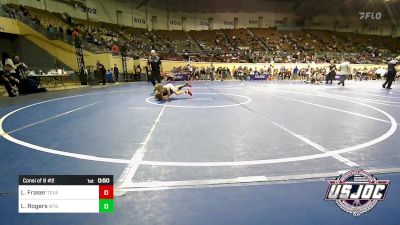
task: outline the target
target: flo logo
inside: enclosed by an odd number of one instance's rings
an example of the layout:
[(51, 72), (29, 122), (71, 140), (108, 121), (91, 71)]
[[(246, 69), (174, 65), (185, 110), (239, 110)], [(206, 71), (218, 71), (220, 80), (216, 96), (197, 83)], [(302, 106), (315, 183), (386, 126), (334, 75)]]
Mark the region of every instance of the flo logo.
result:
[(369, 20), (367, 19), (376, 20), (380, 20), (382, 17), (382, 13), (380, 12), (359, 12), (360, 18), (362, 20)]
[(358, 216), (370, 210), (375, 207), (378, 201), (384, 200), (385, 195), (388, 189), (389, 184), (390, 180), (377, 180), (374, 176), (367, 172), (362, 170), (352, 170), (345, 173), (340, 176), (335, 180), (327, 180), (329, 185), (328, 190), (326, 194), (325, 200), (329, 200), (336, 201), (336, 204), (343, 210), (355, 216)]

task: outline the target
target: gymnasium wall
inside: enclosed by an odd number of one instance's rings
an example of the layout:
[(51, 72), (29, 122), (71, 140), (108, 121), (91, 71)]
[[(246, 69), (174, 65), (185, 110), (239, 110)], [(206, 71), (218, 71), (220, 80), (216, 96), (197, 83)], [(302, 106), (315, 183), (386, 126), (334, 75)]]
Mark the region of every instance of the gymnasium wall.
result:
[(40, 47), (34, 44), (26, 38), (22, 36), (16, 34), (6, 33), (0, 33), (0, 42), (1, 44), (0, 51), (9, 53), (11, 56), (18, 55), (22, 59), (24, 63), (31, 67), (50, 68), (55, 68), (57, 64), (61, 68), (70, 69), (69, 67), (62, 63), (60, 61), (56, 62), (56, 57), (51, 55)]
[[(273, 27), (279, 25), (294, 26), (299, 18), (289, 11), (293, 3), (289, 3), (280, 2), (278, 11), (276, 8), (278, 4), (264, 2), (263, 8), (266, 8), (264, 4), (271, 4), (271, 7), (266, 7), (271, 11), (263, 12), (225, 12), (211, 13), (197, 12), (194, 4), (192, 12), (175, 12), (172, 8), (169, 12), (163, 9), (167, 8), (166, 1), (158, 1), (160, 5), (159, 8), (155, 8), (143, 6), (136, 10), (138, 2), (134, 1), (124, 1), (78, 0), (87, 7), (86, 12), (80, 7), (75, 7), (69, 4), (54, 0), (1, 0), (2, 3), (9, 3), (20, 4), (59, 13), (65, 12), (69, 14), (73, 17), (95, 21), (100, 21), (153, 30), (153, 29), (168, 30), (205, 30), (209, 29), (209, 19), (213, 18), (213, 29), (230, 29), (234, 28), (234, 18), (237, 18), (237, 28), (259, 27), (259, 17), (263, 17), (260, 22), (261, 27)], [(334, 29), (339, 32), (355, 32), (364, 34), (385, 35), (391, 35), (394, 30), (391, 25), (391, 21), (386, 18), (386, 20), (360, 20), (358, 13), (352, 17), (334, 16), (326, 14), (321, 14), (307, 20), (305, 25), (307, 29)], [(398, 32), (393, 32), (399, 36)], [(190, 4), (187, 8), (191, 9)]]
[(18, 37), (16, 47), (15, 53), (18, 54), (23, 61), (25, 63), (29, 66), (31, 67), (44, 68), (54, 68), (59, 67), (57, 68), (71, 69), (70, 67), (63, 63), (40, 47), (34, 44), (30, 41), (24, 37), (22, 36), (23, 37)]
[(20, 33), (19, 26), (17, 24), (18, 22), (5, 17), (0, 17), (0, 32), (14, 34), (18, 34)]
[(0, 53), (3, 52), (7, 52), (11, 54), (15, 53), (17, 48), (17, 43), (18, 35), (5, 33), (0, 33), (0, 42), (1, 44), (0, 49)]
[[(137, 10), (138, 1), (127, 1), (77, 0), (87, 7), (86, 13), (81, 7), (77, 7), (55, 0), (0, 0), (3, 3), (21, 4), (53, 12), (61, 13), (65, 12), (69, 14), (73, 17), (95, 21), (100, 21), (153, 30), (153, 29), (168, 30), (205, 30), (209, 29), (209, 19), (213, 18), (213, 29), (230, 29), (234, 28), (234, 18), (238, 18), (237, 23), (237, 28), (259, 27), (259, 17), (263, 17), (260, 22), (261, 27), (273, 27), (279, 25), (294, 26), (299, 18), (289, 10), (293, 7), (293, 3), (289, 2), (279, 2), (278, 6), (272, 2), (262, 2), (263, 7), (271, 10), (266, 12), (226, 12), (210, 13), (198, 12), (193, 4), (188, 6), (189, 12), (174, 12), (173, 8), (170, 8), (170, 12), (166, 11), (166, 1), (158, 0), (159, 8), (146, 7), (145, 4)], [(339, 32), (355, 32), (364, 34), (383, 35), (391, 35), (400, 36), (400, 33), (397, 28), (392, 28), (392, 23), (389, 19), (381, 20), (360, 20), (358, 13), (352, 17), (334, 16), (326, 14), (321, 14), (307, 20), (305, 25), (307, 29), (333, 30), (334, 29)], [(245, 0), (240, 4), (246, 4)], [(193, 6), (193, 12), (189, 11)]]
[[(137, 2), (131, 1), (122, 2), (116, 1), (87, 0), (81, 2), (93, 12), (83, 12), (81, 7), (75, 7), (69, 4), (53, 0), (0, 0), (5, 3), (20, 4), (54, 12), (62, 13), (65, 12), (76, 18), (85, 19), (89, 19), (95, 21), (100, 21), (142, 28), (168, 30), (205, 30), (209, 28), (208, 24), (209, 18), (213, 18), (213, 23), (214, 29), (225, 29), (234, 28), (234, 18), (238, 18), (237, 28), (258, 27), (258, 21), (259, 17), (263, 17), (261, 27), (269, 27), (278, 25), (282, 22), (288, 25), (293, 25), (296, 19), (295, 15), (291, 13), (277, 13), (276, 11), (264, 12), (250, 12), (252, 13), (237, 12), (227, 13), (229, 12), (211, 13), (196, 12), (193, 5), (193, 12), (171, 12), (161, 9), (147, 7), (147, 18), (146, 15), (146, 7), (144, 6), (137, 10)], [(187, 19), (184, 27), (182, 19), (184, 17)], [(285, 3), (281, 3), (282, 9), (286, 8)], [(157, 16), (157, 21), (153, 20), (153, 16)], [(95, 14), (92, 10), (95, 9)]]
[(377, 20), (371, 19), (365, 20), (361, 20), (359, 16), (349, 17), (340, 17), (325, 15), (319, 15), (315, 17), (306, 21), (305, 26), (308, 29), (327, 30), (327, 28), (332, 31), (334, 30), (338, 32), (353, 32), (362, 34), (375, 35), (381, 35), (388, 36), (392, 35), (393, 30), (391, 22), (387, 20)]
[(64, 65), (60, 62), (56, 62), (56, 58), (50, 54), (42, 48), (30, 41), (31, 37), (27, 38), (28, 34), (25, 28), (21, 28), (20, 23), (14, 20), (8, 18), (0, 17), (0, 30), (1, 30), (0, 34), (1, 52), (7, 52), (12, 55), (19, 55), (22, 60), (29, 66), (45, 68), (55, 68), (57, 64), (61, 67), (66, 68), (70, 68), (64, 64)]
[(400, 35), (400, 26), (393, 26), (393, 35), (394, 37), (398, 37), (399, 39)]

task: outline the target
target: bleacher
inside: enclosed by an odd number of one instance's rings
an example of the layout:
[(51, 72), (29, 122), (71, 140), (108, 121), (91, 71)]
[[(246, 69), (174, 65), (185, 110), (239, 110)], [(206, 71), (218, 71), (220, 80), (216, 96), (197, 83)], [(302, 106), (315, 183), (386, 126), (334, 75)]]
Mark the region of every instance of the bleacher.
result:
[(281, 35), (276, 29), (268, 28), (249, 28), (249, 30), (262, 40), (267, 47), (268, 51), (273, 52), (279, 52), (285, 50), (289, 48), (288, 44), (281, 41)]
[[(399, 39), (384, 36), (366, 35), (318, 30), (291, 30), (279, 31), (274, 28), (249, 28), (191, 31), (187, 32), (180, 30), (159, 30), (149, 31), (144, 29), (129, 27), (122, 27), (118, 25), (72, 18), (73, 23), (68, 23), (62, 14), (54, 13), (30, 7), (22, 7), (18, 5), (8, 4), (7, 6), (13, 9), (20, 15), (30, 18), (31, 22), (42, 28), (46, 32), (51, 34), (55, 38), (59, 38), (71, 43), (72, 38), (65, 34), (67, 30), (75, 29), (83, 40), (85, 49), (95, 53), (110, 52), (118, 55), (120, 51), (115, 51), (115, 45), (119, 49), (126, 44), (128, 54), (137, 57), (146, 57), (151, 49), (156, 49), (169, 59), (176, 60), (183, 59), (182, 53), (192, 53), (198, 55), (192, 57), (198, 60), (209, 61), (214, 58), (219, 61), (236, 59), (244, 60), (246, 57), (249, 62), (254, 62), (250, 56), (245, 56), (244, 52), (248, 50), (262, 52), (266, 50), (269, 56), (283, 56), (287, 54), (296, 54), (300, 53), (305, 56), (312, 54), (339, 53), (358, 54), (364, 59), (379, 56), (383, 53), (388, 54), (399, 53), (400, 45)], [(202, 51), (204, 55), (198, 54)], [(231, 57), (232, 53), (236, 57)]]
[(160, 38), (169, 48), (171, 48), (175, 49), (180, 52), (186, 52), (199, 51), (200, 49), (196, 43), (191, 39), (185, 31), (179, 30), (155, 30), (152, 32)]
[(235, 50), (229, 42), (226, 35), (222, 30), (203, 30), (201, 31), (190, 31), (189, 33), (199, 44), (203, 51), (212, 51), (214, 50), (219, 51), (224, 51), (229, 52)]
[(322, 44), (321, 49), (321, 50), (326, 51), (339, 52), (344, 50), (345, 42), (344, 40), (340, 38), (334, 33), (330, 31), (318, 30), (305, 30), (304, 32), (312, 36), (316, 39)]
[(25, 7), (29, 14), (31, 18), (38, 18), (40, 21), (40, 25), (44, 27), (45, 28), (53, 27), (57, 32), (61, 26), (64, 31), (67, 30), (68, 26), (57, 14), (48, 12), (44, 10), (38, 9), (31, 7)]
[(322, 47), (322, 43), (317, 40), (317, 39), (306, 33), (302, 31), (280, 31), (281, 36), (285, 41), (288, 45), (290, 47), (285, 50), (287, 51), (294, 50), (311, 51), (316, 52), (320, 51)]
[(241, 49), (241, 48), (248, 49), (246, 48), (251, 49), (256, 51), (261, 50), (265, 50), (265, 48), (262, 43), (257, 37), (253, 36), (252, 36), (248, 30), (243, 28), (238, 28), (240, 29), (229, 29), (223, 30), (227, 36), (230, 42), (233, 47)]

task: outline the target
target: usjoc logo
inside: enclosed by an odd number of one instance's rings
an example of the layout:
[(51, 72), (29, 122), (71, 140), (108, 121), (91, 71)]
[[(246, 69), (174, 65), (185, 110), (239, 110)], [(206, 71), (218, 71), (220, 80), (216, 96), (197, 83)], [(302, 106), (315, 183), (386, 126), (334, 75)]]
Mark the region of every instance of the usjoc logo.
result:
[(382, 13), (380, 12), (359, 12), (360, 18), (362, 21), (363, 19), (366, 20), (370, 19), (373, 20), (380, 20), (382, 17)]
[(388, 180), (377, 180), (374, 176), (367, 172), (362, 170), (351, 170), (341, 175), (334, 180), (327, 180), (329, 185), (328, 190), (326, 194), (325, 199), (326, 200), (336, 201), (336, 204), (343, 210), (355, 216), (358, 216), (370, 210), (375, 207), (378, 201), (384, 200), (390, 181)]

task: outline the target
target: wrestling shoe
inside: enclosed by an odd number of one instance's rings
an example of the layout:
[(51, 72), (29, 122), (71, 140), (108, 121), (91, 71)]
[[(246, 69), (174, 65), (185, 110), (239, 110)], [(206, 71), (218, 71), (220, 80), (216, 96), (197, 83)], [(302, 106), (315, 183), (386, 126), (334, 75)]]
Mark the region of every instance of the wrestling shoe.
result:
[(187, 92), (191, 97), (192, 95), (192, 94), (191, 90), (187, 90)]

